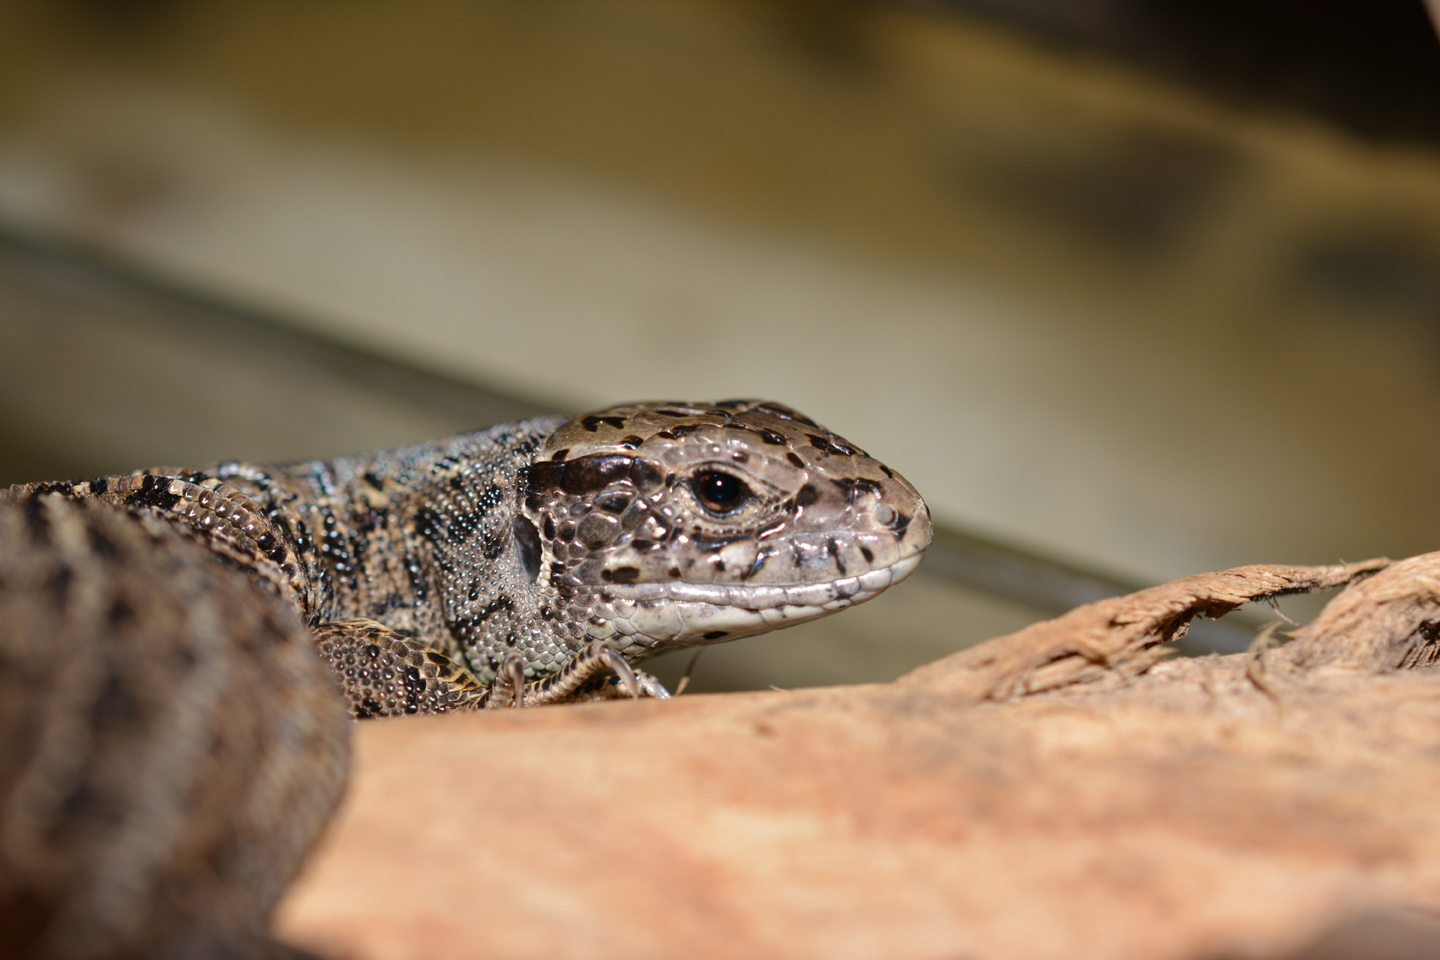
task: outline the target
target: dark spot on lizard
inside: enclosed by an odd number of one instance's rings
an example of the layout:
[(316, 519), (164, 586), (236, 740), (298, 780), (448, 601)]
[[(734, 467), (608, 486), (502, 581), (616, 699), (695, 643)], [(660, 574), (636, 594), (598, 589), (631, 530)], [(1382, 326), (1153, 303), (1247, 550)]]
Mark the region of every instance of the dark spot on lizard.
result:
[(629, 479), (638, 489), (645, 490), (660, 485), (663, 473), (658, 463), (649, 459), (635, 458), (632, 463), (629, 472)]
[[(539, 578), (542, 551), (540, 539), (533, 523), (523, 516), (517, 515), (512, 522), (512, 531), (522, 566), (528, 582), (533, 583)], [(555, 530), (552, 518), (546, 517), (547, 539), (553, 539)]]
[(631, 499), (629, 494), (622, 492), (615, 492), (602, 495), (595, 500), (595, 507), (599, 510), (608, 514), (619, 515), (629, 506)]
[(58, 840), (64, 829), (82, 817), (93, 822), (119, 823), (123, 815), (118, 803), (112, 798), (106, 798), (89, 783), (83, 780), (70, 789), (58, 805), (57, 814), (53, 816), (46, 831), (48, 842), (53, 843)]
[(815, 486), (807, 483), (800, 488), (795, 497), (795, 504), (799, 507), (803, 507), (808, 506), (816, 502), (819, 498), (819, 493)]
[(869, 548), (862, 545), (859, 549), (862, 555), (867, 563), (873, 562), (874, 558), (873, 552)]
[(812, 446), (827, 454), (841, 456), (855, 456), (858, 451), (835, 439), (813, 434), (806, 434)]
[(73, 571), (68, 567), (60, 567), (51, 577), (45, 586), (52, 595), (56, 606), (61, 608), (65, 606), (70, 585), (74, 577)]
[(368, 609), (368, 616), (373, 619), (379, 619), (394, 611), (409, 606), (408, 602), (405, 597), (397, 593), (392, 593), (372, 603)]
[(678, 440), (694, 434), (701, 428), (701, 424), (692, 423), (680, 425), (658, 432), (657, 436), (665, 439)]
[(783, 446), (787, 445), (786, 438), (781, 434), (767, 428), (760, 428), (756, 431), (767, 444)]
[(285, 558), (285, 547), (282, 541), (270, 532), (266, 530), (256, 541), (258, 547), (274, 562), (281, 563)]
[(32, 493), (30, 497), (25, 501), (23, 510), (27, 529), (31, 537), (40, 545), (48, 545), (50, 541), (50, 523), (41, 500), (38, 494)]
[(568, 455), (570, 451), (570, 448), (564, 448), (554, 452), (549, 459), (552, 461), (563, 461)]
[(725, 536), (705, 537), (693, 534), (689, 538), (691, 543), (701, 550), (712, 553), (717, 552), (724, 547), (750, 538), (749, 532)]
[(902, 540), (913, 518), (911, 516), (896, 510), (894, 520), (888, 526), (894, 535), (897, 541)]
[(588, 432), (597, 432), (600, 425), (604, 424), (618, 430), (623, 429), (626, 423), (625, 418), (618, 416), (601, 416), (593, 415), (582, 419), (581, 424)]
[[(487, 533), (483, 537), (481, 543), (482, 556), (486, 559), (492, 561), (497, 559), (506, 551), (507, 540), (504, 536), (491, 533)], [(516, 518), (518, 522), (524, 518)], [(533, 532), (533, 524), (530, 528)]]
[[(528, 438), (522, 441), (514, 448), (517, 455), (522, 458), (532, 456), (543, 442), (543, 437), (536, 436)], [(505, 441), (497, 436), (497, 442), (505, 443)]]
[(853, 505), (859, 497), (866, 494), (879, 494), (881, 488), (878, 482), (862, 478), (840, 478), (831, 481), (844, 493), (846, 505)]
[(364, 544), (370, 540), (370, 536), (379, 526), (384, 517), (383, 512), (377, 509), (368, 507), (357, 507), (351, 514), (350, 521), (352, 530), (351, 537), (351, 549), (358, 557), (364, 553)]
[(627, 476), (644, 478), (651, 471), (658, 473), (657, 466), (649, 461), (616, 454), (592, 454), (561, 463), (545, 461), (523, 468), (520, 472), (521, 487), (526, 493), (526, 505), (536, 513), (543, 504), (545, 494), (558, 489), (572, 496), (595, 492)]
[(837, 541), (832, 537), (827, 539), (827, 551), (833, 560), (837, 570), (842, 577), (846, 575), (847, 569), (843, 560), (840, 556)]
[(296, 545), (297, 552), (307, 554), (311, 551), (314, 541), (310, 535), (308, 526), (302, 521), (297, 520), (296, 527), (293, 531), (288, 520), (279, 510), (270, 510), (267, 515), (273, 525), (279, 530), (281, 535)]
[(106, 493), (108, 489), (108, 479), (105, 477), (98, 477), (90, 481), (90, 492), (94, 495), (98, 496)]
[(415, 602), (422, 603), (428, 601), (430, 594), (430, 586), (424, 575), (424, 569), (419, 558), (412, 553), (406, 552), (403, 559), (403, 565), (408, 575)]
[(416, 512), (413, 522), (413, 529), (418, 537), (433, 541), (438, 539), (440, 532), (440, 514), (432, 508), (424, 507)]
[(127, 601), (122, 598), (118, 598), (113, 601), (107, 616), (109, 626), (115, 628), (134, 618), (134, 610)]
[(67, 482), (49, 482), (35, 485), (31, 493), (32, 496), (53, 493), (73, 499), (75, 484)]
[(512, 598), (502, 595), (481, 609), (474, 619), (477, 624), (484, 622), (497, 613), (512, 611), (516, 608)]
[(789, 462), (797, 468), (804, 469), (805, 467), (805, 463), (795, 452), (787, 452), (786, 457)]
[(543, 504), (543, 493), (558, 489), (569, 495), (581, 495), (596, 492), (623, 478), (630, 472), (635, 458), (619, 455), (592, 454), (561, 463), (546, 461), (530, 465), (521, 471), (521, 481), (528, 494), (540, 496)]
[(151, 507), (168, 512), (182, 499), (179, 495), (169, 492), (167, 488), (171, 482), (169, 478), (151, 475), (145, 477), (139, 490), (131, 493), (126, 499), (127, 504)]
[(613, 569), (603, 569), (600, 576), (607, 582), (622, 583), (633, 583), (638, 580), (641, 572), (639, 568), (626, 566)]
[(128, 688), (120, 677), (112, 674), (107, 677), (99, 695), (91, 706), (89, 712), (91, 722), (90, 729), (97, 731), (109, 731), (119, 724), (134, 723), (143, 719), (143, 705)]

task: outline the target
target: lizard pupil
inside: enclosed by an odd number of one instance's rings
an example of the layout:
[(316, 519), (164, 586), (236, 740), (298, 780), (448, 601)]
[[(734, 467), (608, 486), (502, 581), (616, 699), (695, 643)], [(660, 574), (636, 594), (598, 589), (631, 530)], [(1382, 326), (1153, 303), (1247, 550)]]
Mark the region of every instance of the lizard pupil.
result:
[(697, 475), (692, 482), (692, 489), (700, 503), (708, 512), (719, 514), (728, 513), (742, 503), (749, 493), (748, 487), (738, 478), (725, 472), (709, 471)]

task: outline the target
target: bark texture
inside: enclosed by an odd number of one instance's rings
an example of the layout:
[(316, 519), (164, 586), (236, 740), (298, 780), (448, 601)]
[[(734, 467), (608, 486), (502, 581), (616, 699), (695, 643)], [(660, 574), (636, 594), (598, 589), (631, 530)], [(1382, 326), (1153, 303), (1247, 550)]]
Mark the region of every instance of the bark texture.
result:
[[(1327, 567), (1252, 566), (1192, 577), (1085, 607), (928, 665), (893, 683), (367, 723), (358, 730), (356, 778), (340, 821), (281, 911), (281, 936), (335, 958), (523, 957), (1150, 958), (1411, 956), (1431, 940), (1440, 894), (1440, 672), (1432, 672), (1440, 607), (1440, 553), (1392, 564), (1382, 561)], [(1243, 656), (1161, 660), (1195, 614), (1217, 615), (1253, 599), (1350, 584), (1288, 646), (1267, 635)]]

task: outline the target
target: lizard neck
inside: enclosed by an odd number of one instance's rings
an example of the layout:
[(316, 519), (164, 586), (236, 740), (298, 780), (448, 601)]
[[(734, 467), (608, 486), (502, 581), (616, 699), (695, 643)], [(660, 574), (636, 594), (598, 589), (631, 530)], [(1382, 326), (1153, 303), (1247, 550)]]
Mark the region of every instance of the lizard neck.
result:
[(492, 678), (501, 657), (513, 651), (523, 654), (533, 676), (543, 676), (564, 664), (584, 643), (583, 629), (558, 616), (533, 590), (534, 560), (526, 556), (526, 537), (516, 538), (516, 488), (519, 472), (564, 418), (544, 417), (393, 451), (270, 467), (223, 463), (209, 471), (257, 500), (289, 537), (305, 569), (304, 613), (311, 624), (364, 617), (417, 637), (465, 663), (483, 682)]

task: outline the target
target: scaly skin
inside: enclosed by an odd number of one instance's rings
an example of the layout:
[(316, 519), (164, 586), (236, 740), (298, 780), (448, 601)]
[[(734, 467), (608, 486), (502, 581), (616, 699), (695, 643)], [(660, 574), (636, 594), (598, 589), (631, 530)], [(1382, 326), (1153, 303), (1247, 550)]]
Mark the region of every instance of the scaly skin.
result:
[[(787, 407), (758, 401), (634, 404), (567, 420), (550, 416), (388, 452), (268, 467), (235, 463), (12, 488), (0, 498), (0, 941), (9, 957), (279, 956), (263, 937), (264, 919), (323, 824), (343, 785), (346, 743), (340, 704), (359, 717), (669, 694), (632, 665), (659, 651), (732, 639), (830, 613), (869, 598), (913, 571), (932, 535), (928, 511), (911, 485), (862, 451)], [(322, 662), (341, 688), (336, 698)]]

